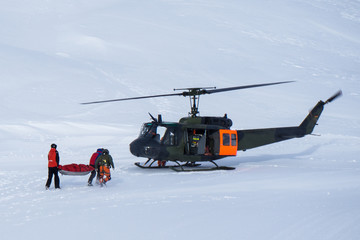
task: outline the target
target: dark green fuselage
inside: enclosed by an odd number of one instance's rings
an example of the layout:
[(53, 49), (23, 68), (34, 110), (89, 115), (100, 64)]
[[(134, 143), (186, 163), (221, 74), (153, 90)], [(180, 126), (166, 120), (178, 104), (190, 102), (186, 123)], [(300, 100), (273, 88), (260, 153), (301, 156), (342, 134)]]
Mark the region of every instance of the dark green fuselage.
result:
[[(144, 124), (139, 137), (130, 144), (130, 150), (133, 155), (150, 159), (158, 160), (188, 162), (196, 162), (218, 160), (229, 155), (222, 155), (219, 149), (222, 145), (219, 132), (232, 126), (232, 121), (226, 115), (223, 117), (188, 117), (180, 119), (179, 123), (157, 121), (149, 122)], [(324, 102), (320, 100), (309, 114), (299, 126), (289, 127), (243, 130), (236, 130), (237, 150), (246, 150), (273, 143), (296, 138), (302, 137), (312, 132), (323, 110)]]

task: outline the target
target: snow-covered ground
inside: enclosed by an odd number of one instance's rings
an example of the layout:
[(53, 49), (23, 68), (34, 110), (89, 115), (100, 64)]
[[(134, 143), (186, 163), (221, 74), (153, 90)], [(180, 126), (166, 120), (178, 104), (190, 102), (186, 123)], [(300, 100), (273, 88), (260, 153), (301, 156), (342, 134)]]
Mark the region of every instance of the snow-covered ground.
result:
[[(102, 0), (58, 1), (52, 0), (4, 1), (0, 2), (0, 113), (0, 225), (1, 239), (225, 239), (334, 239), (356, 240), (360, 235), (360, 30), (360, 2), (356, 0), (277, 0), (273, 1), (167, 0), (130, 1)], [(149, 120), (148, 111), (154, 115), (161, 113), (166, 121), (176, 121), (189, 111), (188, 99), (181, 97), (82, 106), (81, 102), (156, 94), (171, 93), (174, 88), (215, 86), (219, 88), (277, 81), (296, 81), (295, 83), (202, 96), (200, 104), (201, 115), (222, 116), (225, 112), (234, 121), (233, 129), (242, 129), (298, 125), (319, 99), (325, 100), (338, 90), (343, 89), (344, 96), (326, 107), (314, 132), (322, 136), (309, 136), (238, 153), (237, 157), (220, 160), (218, 164), (236, 167), (234, 171), (179, 173), (166, 169), (153, 171), (136, 168), (133, 163), (140, 160), (130, 154), (128, 144), (137, 137), (142, 123)], [(79, 163), (87, 164), (92, 153), (99, 147), (107, 147), (114, 158), (116, 168), (106, 188), (87, 186), (87, 177), (61, 176), (61, 190), (44, 191), (47, 174), (47, 154), (52, 142), (57, 143), (62, 164)]]

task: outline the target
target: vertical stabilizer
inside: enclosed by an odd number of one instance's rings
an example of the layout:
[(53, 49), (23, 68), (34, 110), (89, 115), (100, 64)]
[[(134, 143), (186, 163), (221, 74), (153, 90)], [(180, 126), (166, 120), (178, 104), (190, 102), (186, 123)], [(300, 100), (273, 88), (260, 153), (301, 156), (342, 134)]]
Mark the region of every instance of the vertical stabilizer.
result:
[(317, 104), (310, 112), (304, 120), (300, 125), (299, 127), (305, 129), (305, 135), (307, 134), (311, 134), (313, 130), (316, 125), (319, 118), (324, 108), (325, 103), (323, 101), (319, 101)]
[(342, 95), (342, 91), (340, 90), (324, 102), (323, 101), (319, 101), (316, 106), (312, 109), (308, 115), (300, 125), (299, 127), (305, 129), (305, 134), (311, 134), (313, 130), (316, 125), (319, 118), (323, 110), (325, 104), (329, 103), (336, 99), (337, 98)]

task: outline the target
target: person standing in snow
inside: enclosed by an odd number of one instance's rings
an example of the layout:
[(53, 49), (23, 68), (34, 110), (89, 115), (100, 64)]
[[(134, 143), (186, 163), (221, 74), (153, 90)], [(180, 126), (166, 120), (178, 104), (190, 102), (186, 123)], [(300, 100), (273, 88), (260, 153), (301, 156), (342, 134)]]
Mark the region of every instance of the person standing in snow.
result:
[(94, 167), (94, 169), (91, 173), (91, 174), (88, 180), (88, 186), (93, 186), (92, 183), (93, 180), (96, 175), (96, 171), (97, 169), (95, 167), (95, 163), (97, 158), (102, 155), (103, 150), (104, 150), (103, 148), (99, 148), (95, 153), (93, 153), (90, 159), (89, 164), (90, 166)]
[(111, 168), (115, 169), (112, 157), (111, 156), (108, 149), (104, 149), (102, 155), (97, 158), (95, 164), (95, 169), (98, 169), (99, 183), (100, 181), (101, 186), (111, 179), (110, 171), (110, 167), (113, 167)]
[(55, 143), (51, 144), (51, 148), (48, 155), (48, 178), (45, 186), (47, 190), (50, 187), (53, 175), (56, 177), (54, 177), (55, 185), (55, 189), (60, 189), (60, 180), (58, 174), (58, 168), (60, 160), (58, 151), (56, 150), (57, 146)]

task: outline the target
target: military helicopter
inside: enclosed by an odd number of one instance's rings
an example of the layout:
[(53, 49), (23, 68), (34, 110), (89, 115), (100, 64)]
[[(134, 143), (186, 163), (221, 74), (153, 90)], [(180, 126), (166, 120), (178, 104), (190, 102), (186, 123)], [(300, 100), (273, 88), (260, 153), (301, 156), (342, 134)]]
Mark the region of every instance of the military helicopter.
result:
[[(151, 122), (144, 123), (137, 139), (130, 143), (130, 151), (134, 156), (147, 158), (147, 161), (142, 164), (136, 161), (135, 165), (141, 168), (170, 168), (176, 171), (201, 171), (224, 170), (231, 170), (235, 167), (219, 166), (215, 161), (223, 158), (237, 155), (237, 151), (244, 151), (261, 146), (294, 138), (299, 138), (311, 134), (322, 112), (325, 105), (343, 94), (341, 90), (325, 101), (319, 101), (302, 122), (299, 126), (274, 128), (242, 130), (231, 130), (232, 120), (227, 117), (227, 114), (221, 117), (199, 116), (199, 101), (201, 95), (244, 89), (268, 86), (289, 83), (294, 81), (285, 81), (283, 82), (277, 82), (240, 86), (216, 89), (216, 87), (206, 88), (196, 88), (174, 89), (174, 91), (182, 91), (177, 93), (135, 97), (99, 101), (82, 103), (83, 104), (91, 104), (162, 97), (177, 96), (190, 97), (190, 102), (191, 110), (188, 117), (183, 117), (177, 122), (169, 122), (163, 121), (161, 114), (156, 118), (149, 113), (152, 120)], [(211, 162), (215, 167), (206, 168), (198, 167), (200, 162)], [(169, 166), (167, 162), (174, 162)]]

